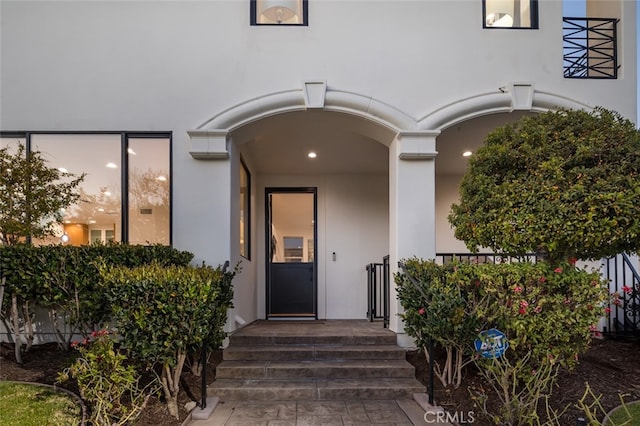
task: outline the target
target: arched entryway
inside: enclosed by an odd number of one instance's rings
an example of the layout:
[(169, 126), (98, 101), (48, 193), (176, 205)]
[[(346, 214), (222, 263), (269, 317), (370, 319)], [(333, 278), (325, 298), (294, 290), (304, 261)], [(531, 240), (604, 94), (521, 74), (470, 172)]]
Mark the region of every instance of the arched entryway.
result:
[[(398, 260), (413, 256), (432, 258), (437, 250), (438, 206), (444, 205), (438, 198), (436, 183), (446, 163), (456, 160), (462, 138), (455, 133), (479, 137), (478, 127), (487, 127), (521, 114), (561, 107), (585, 107), (561, 97), (535, 91), (532, 85), (520, 84), (461, 100), (416, 119), (374, 98), (348, 92), (330, 89), (322, 82), (310, 82), (298, 90), (281, 92), (251, 100), (220, 113), (190, 132), (191, 154), (196, 159), (218, 160), (217, 170), (227, 169), (230, 177), (228, 181), (230, 205), (228, 220), (231, 228), (228, 259), (242, 262), (243, 271), (236, 281), (235, 317), (237, 324), (266, 316), (266, 262), (268, 250), (265, 216), (265, 188), (316, 188), (318, 196), (317, 239), (314, 243), (317, 257), (317, 318), (366, 318), (365, 265), (389, 253), (392, 272), (396, 271)], [(252, 181), (251, 198), (252, 249), (248, 257), (238, 256), (239, 172), (242, 162), (248, 166)], [(402, 324), (398, 314), (400, 310), (392, 287), (390, 329), (402, 334)], [(317, 150), (315, 162), (305, 156), (312, 150)]]

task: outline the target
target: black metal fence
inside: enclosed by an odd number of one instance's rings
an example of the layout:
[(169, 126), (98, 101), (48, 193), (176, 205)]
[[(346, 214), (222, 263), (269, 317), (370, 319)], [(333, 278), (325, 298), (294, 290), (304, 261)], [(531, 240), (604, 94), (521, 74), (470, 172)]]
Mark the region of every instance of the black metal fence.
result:
[(436, 253), (436, 263), (441, 264), (446, 264), (455, 261), (466, 263), (477, 264), (489, 263), (496, 264), (522, 262), (530, 262), (535, 263), (539, 256), (533, 253), (517, 254), (506, 254), (484, 253)]
[(388, 255), (383, 258), (382, 263), (371, 263), (366, 266), (367, 276), (367, 317), (371, 322), (377, 319), (383, 319), (383, 328), (388, 328), (389, 324), (390, 298), (390, 278), (389, 257)]
[(609, 289), (612, 296), (612, 302), (609, 306), (611, 311), (606, 319), (606, 324), (603, 328), (603, 332), (612, 334), (625, 335), (636, 335), (640, 334), (640, 276), (637, 267), (627, 254), (622, 254), (615, 257), (607, 259), (605, 261), (603, 273), (605, 279), (609, 280)]
[(619, 20), (614, 18), (563, 18), (563, 65), (565, 78), (592, 79), (616, 79), (618, 70), (617, 51), (617, 24)]
[[(624, 253), (617, 256), (604, 260), (603, 278), (609, 282), (609, 290), (613, 296), (609, 314), (605, 319), (602, 329), (604, 333), (622, 335), (640, 335), (640, 276), (637, 263)], [(382, 263), (371, 263), (366, 266), (367, 276), (367, 317), (370, 321), (382, 320), (385, 328), (389, 327), (390, 297), (390, 288), (391, 280), (389, 262), (389, 256), (384, 256)], [(533, 253), (519, 254), (471, 253), (436, 253), (435, 263), (444, 264), (455, 261), (469, 263), (490, 263), (494, 264), (524, 262), (530, 262), (535, 263), (539, 256)]]

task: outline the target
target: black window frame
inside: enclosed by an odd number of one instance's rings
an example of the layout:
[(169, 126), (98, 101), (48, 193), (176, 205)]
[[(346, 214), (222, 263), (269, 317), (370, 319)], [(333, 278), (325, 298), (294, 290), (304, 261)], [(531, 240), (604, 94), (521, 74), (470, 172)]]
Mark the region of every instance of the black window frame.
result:
[(31, 140), (31, 135), (120, 135), (121, 161), (122, 167), (120, 172), (121, 176), (121, 189), (122, 193), (121, 200), (121, 231), (120, 242), (124, 244), (128, 244), (129, 236), (129, 176), (128, 143), (129, 139), (160, 138), (167, 138), (169, 141), (169, 246), (173, 246), (173, 135), (172, 131), (62, 131), (58, 130), (54, 131), (48, 131), (0, 131), (0, 138), (25, 138), (25, 150), (27, 155), (32, 151)]
[[(252, 189), (251, 184), (251, 174), (249, 169), (241, 155), (240, 160), (240, 173), (246, 173), (247, 189), (246, 194), (240, 194), (245, 204), (244, 235), (240, 234), (240, 238), (244, 238), (244, 252), (239, 250), (241, 256), (247, 260), (251, 260), (251, 250), (252, 246), (251, 241), (251, 193)], [(241, 188), (242, 183), (239, 182)]]
[(272, 26), (301, 27), (308, 27), (308, 0), (302, 0), (302, 23), (297, 24), (281, 23), (261, 23), (257, 22), (257, 0), (250, 0), (250, 26), (267, 26), (274, 27)]
[(530, 0), (530, 14), (531, 26), (525, 26), (499, 27), (487, 26), (486, 23), (487, 12), (486, 11), (486, 0), (482, 0), (482, 28), (492, 30), (535, 30), (539, 29), (539, 0)]

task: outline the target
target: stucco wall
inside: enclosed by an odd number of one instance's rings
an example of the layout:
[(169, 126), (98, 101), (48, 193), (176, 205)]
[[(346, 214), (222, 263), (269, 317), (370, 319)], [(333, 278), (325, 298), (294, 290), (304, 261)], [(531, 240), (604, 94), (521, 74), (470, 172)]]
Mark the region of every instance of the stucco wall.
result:
[[(256, 231), (257, 256), (256, 281), (259, 300), (264, 301), (265, 283), (265, 275), (264, 240), (265, 236), (264, 203), (264, 187), (316, 187), (318, 198), (317, 214), (318, 238), (318, 252), (316, 253), (318, 265), (318, 318), (366, 318), (366, 280), (365, 267), (369, 262), (382, 262), (382, 257), (388, 254), (388, 176), (374, 175), (273, 176), (268, 174), (257, 177), (257, 221)], [(265, 305), (258, 304), (258, 318), (265, 318)], [(337, 254), (334, 262), (332, 252)]]
[[(368, 97), (397, 110), (417, 123), (442, 109), (478, 95), (497, 93), (510, 82), (532, 83), (535, 90), (586, 105), (611, 108), (630, 118), (636, 118), (636, 1), (617, 1), (611, 17), (620, 15), (619, 48), (620, 77), (616, 80), (569, 80), (562, 77), (562, 1), (539, 1), (540, 30), (483, 30), (480, 0), (378, 1), (309, 1), (309, 27), (250, 27), (248, 0), (196, 1), (121, 1), (4, 1), (0, 2), (0, 130), (128, 130), (173, 132), (173, 243), (176, 248), (193, 252), (197, 263), (219, 264), (238, 260), (232, 208), (237, 162), (217, 161), (196, 161), (190, 156), (188, 132), (217, 114), (250, 99), (285, 90), (299, 89), (305, 79), (323, 80), (331, 88)], [(257, 304), (258, 315), (263, 315), (264, 268), (256, 249), (264, 245), (261, 194), (265, 185), (318, 185), (323, 217), (318, 225), (327, 232), (318, 249), (322, 256), (318, 281), (326, 283), (319, 300), (320, 315), (364, 315), (365, 308), (347, 301), (361, 299), (360, 274), (364, 275), (364, 265), (385, 255), (389, 248), (388, 228), (388, 177), (321, 176), (260, 177), (256, 182), (254, 255), (238, 279), (243, 317), (254, 315), (249, 307)], [(438, 250), (463, 248), (446, 234), (446, 211), (454, 181), (449, 178), (439, 180), (436, 217)], [(348, 263), (362, 265), (356, 277), (342, 268)], [(327, 303), (339, 287), (341, 294), (329, 310)], [(327, 253), (337, 252), (337, 262), (326, 263)], [(370, 222), (358, 220), (365, 205)], [(347, 200), (337, 208), (336, 200)]]

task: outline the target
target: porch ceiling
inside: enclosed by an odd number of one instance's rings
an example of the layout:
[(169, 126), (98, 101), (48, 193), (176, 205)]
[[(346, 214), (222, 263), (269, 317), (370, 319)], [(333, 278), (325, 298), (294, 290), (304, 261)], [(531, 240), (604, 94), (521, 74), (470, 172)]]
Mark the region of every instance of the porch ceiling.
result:
[[(388, 145), (393, 139), (394, 133), (388, 129), (376, 125), (358, 117), (338, 113), (318, 111), (303, 111), (278, 115), (247, 125), (233, 132), (232, 138), (243, 145), (243, 153), (252, 159), (253, 166), (260, 174), (326, 174), (359, 173), (386, 174), (388, 170)], [(307, 156), (309, 151), (317, 152), (317, 158), (310, 160)]]
[[(355, 173), (388, 174), (388, 146), (396, 135), (393, 131), (358, 117), (345, 114), (312, 110), (282, 114), (249, 124), (233, 132), (232, 138), (241, 144), (243, 155), (249, 158), (255, 171), (262, 174), (287, 174), (294, 175), (317, 174), (348, 174)], [(466, 150), (476, 151), (483, 143), (485, 137), (492, 129), (524, 116), (525, 112), (515, 111), (508, 114), (493, 114), (463, 122), (442, 131), (436, 142), (436, 175), (462, 175), (466, 169), (467, 159), (461, 155)], [(319, 156), (313, 160), (307, 157), (308, 151), (315, 151)]]
[(512, 122), (530, 113), (522, 111), (514, 111), (510, 113), (492, 114), (465, 121), (442, 131), (436, 141), (436, 149), (438, 153), (436, 160), (436, 175), (463, 175), (467, 167), (468, 157), (463, 157), (462, 153), (468, 150), (474, 153), (482, 146), (487, 135), (493, 130), (510, 122)]

